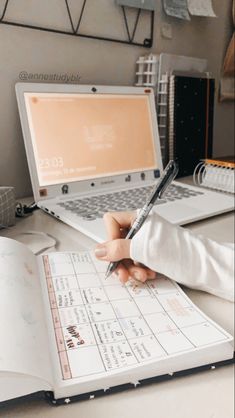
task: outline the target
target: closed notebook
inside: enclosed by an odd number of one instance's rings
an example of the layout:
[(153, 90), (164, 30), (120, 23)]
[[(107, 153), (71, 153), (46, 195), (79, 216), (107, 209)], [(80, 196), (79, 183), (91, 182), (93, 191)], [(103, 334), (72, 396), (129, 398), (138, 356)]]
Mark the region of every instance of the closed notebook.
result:
[(214, 79), (208, 78), (189, 77), (177, 75), (170, 76), (169, 91), (169, 159), (174, 159), (178, 161), (179, 165), (179, 170), (178, 177), (191, 175), (199, 161), (203, 158), (210, 158), (212, 154), (213, 130), (214, 83)]
[(105, 281), (106, 263), (97, 260), (91, 252), (51, 252), (46, 255), (36, 256), (24, 245), (14, 240), (0, 237), (0, 269), (1, 273), (0, 312), (0, 334), (2, 338), (0, 346), (0, 402), (41, 391), (54, 404), (67, 404), (75, 400), (88, 399), (126, 389), (140, 387), (149, 382), (156, 382), (216, 367), (233, 361), (233, 337), (196, 307), (177, 284), (162, 276), (144, 283), (130, 282), (123, 286), (114, 275)]
[(220, 157), (222, 158), (206, 159), (201, 161), (196, 167), (194, 173), (194, 183), (198, 186), (200, 186), (219, 191), (229, 193), (235, 193), (235, 164), (234, 157)]

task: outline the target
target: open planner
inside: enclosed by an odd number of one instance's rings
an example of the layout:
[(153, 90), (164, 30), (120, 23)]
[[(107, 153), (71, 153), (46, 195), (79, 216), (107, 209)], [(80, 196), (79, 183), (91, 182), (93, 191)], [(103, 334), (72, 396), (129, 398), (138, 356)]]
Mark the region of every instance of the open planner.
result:
[(0, 349), (0, 400), (5, 401), (14, 398), (42, 391), (52, 403), (58, 404), (75, 400), (91, 398), (125, 388), (140, 386), (148, 381), (170, 379), (176, 376), (232, 362), (233, 356), (233, 338), (195, 306), (177, 284), (162, 276), (143, 284), (132, 281), (123, 286), (114, 275), (104, 280), (107, 263), (97, 261), (92, 252), (54, 252), (44, 255), (36, 256), (24, 245), (14, 240), (1, 237), (0, 242), (0, 261), (1, 281), (0, 304), (0, 331), (2, 338)]

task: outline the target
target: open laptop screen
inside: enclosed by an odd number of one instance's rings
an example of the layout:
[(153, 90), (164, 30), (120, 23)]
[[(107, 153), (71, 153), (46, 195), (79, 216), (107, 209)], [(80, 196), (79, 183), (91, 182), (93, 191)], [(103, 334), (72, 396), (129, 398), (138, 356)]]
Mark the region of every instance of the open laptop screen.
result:
[(157, 165), (157, 157), (155, 151), (153, 129), (151, 118), (151, 111), (148, 94), (115, 94), (37, 93), (24, 93), (29, 126), (33, 147), (39, 184), (43, 186), (114, 175), (155, 169)]

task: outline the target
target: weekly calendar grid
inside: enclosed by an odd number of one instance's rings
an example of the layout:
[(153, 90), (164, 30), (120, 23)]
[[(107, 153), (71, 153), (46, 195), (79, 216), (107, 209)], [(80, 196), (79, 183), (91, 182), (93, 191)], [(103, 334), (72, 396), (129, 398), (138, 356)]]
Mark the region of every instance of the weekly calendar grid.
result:
[(129, 282), (125, 285), (120, 284), (115, 274), (105, 281), (106, 263), (98, 261), (90, 251), (79, 253), (53, 253), (43, 256), (43, 262), (60, 364), (62, 376), (64, 380), (92, 375), (136, 365), (149, 361), (164, 359), (173, 354), (178, 354), (227, 340), (228, 336), (193, 305), (176, 284), (163, 276), (145, 283)]

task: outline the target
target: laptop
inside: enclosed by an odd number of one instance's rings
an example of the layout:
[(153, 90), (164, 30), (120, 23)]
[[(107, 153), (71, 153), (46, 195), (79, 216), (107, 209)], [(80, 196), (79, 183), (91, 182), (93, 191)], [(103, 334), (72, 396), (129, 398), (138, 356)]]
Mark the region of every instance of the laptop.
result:
[[(163, 170), (153, 90), (149, 88), (122, 86), (73, 85), (30, 83), (16, 83), (16, 92), (19, 111), (34, 197), (37, 206), (49, 214), (82, 232), (96, 241), (101, 242), (107, 238), (102, 216), (106, 211), (129, 210), (142, 207), (153, 186)], [(155, 207), (155, 211), (172, 223), (182, 225), (225, 212), (233, 209), (233, 197), (228, 195), (188, 185), (175, 181)]]

